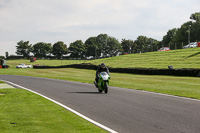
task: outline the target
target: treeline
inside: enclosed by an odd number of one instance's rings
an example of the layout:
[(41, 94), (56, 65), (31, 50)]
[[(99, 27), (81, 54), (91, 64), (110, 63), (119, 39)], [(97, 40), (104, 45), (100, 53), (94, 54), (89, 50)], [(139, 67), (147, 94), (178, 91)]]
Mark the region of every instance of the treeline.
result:
[(170, 47), (170, 49), (180, 49), (185, 45), (191, 42), (193, 42), (200, 41), (200, 12), (196, 12), (190, 16), (191, 21), (185, 22), (187, 23), (182, 24), (180, 28), (176, 28), (170, 29), (164, 37), (163, 36), (162, 45), (165, 46)]
[(65, 42), (60, 41), (56, 42), (52, 47), (52, 44), (50, 43), (40, 42), (33, 45), (28, 43), (30, 42), (28, 41), (21, 41), (17, 43), (16, 49), (17, 49), (16, 53), (17, 55), (21, 55), (25, 58), (29, 58), (31, 53), (33, 53), (35, 57), (42, 58), (47, 58), (47, 56), (51, 56), (52, 54), (56, 56), (57, 58), (61, 58), (64, 55), (68, 53), (68, 49), (66, 44), (63, 43)]
[[(167, 33), (163, 38), (161, 42), (155, 39), (144, 36), (139, 36), (135, 41), (128, 39), (122, 39), (120, 43), (115, 37), (108, 36), (107, 34), (101, 34), (94, 37), (90, 37), (84, 42), (81, 40), (77, 40), (69, 44), (69, 48), (63, 41), (59, 41), (52, 45), (51, 43), (40, 42), (33, 45), (28, 43), (30, 41), (21, 41), (17, 43), (16, 50), (17, 48), (16, 54), (21, 55), (25, 58), (29, 57), (31, 53), (36, 57), (41, 58), (45, 58), (54, 56), (59, 59), (68, 54), (68, 57), (73, 58), (86, 58), (90, 57), (97, 58), (109, 57), (116, 56), (120, 54), (128, 54), (144, 52), (148, 52), (157, 51), (161, 47), (170, 47), (170, 49), (181, 49), (185, 45), (186, 45), (190, 42), (200, 41), (200, 12), (191, 15), (190, 18), (192, 20), (185, 23), (179, 28), (170, 29)], [(9, 55), (6, 53), (6, 57)]]
[[(23, 56), (23, 58), (29, 58), (31, 54), (32, 53), (35, 57), (40, 58), (47, 58), (56, 57), (57, 59), (64, 58), (67, 56), (69, 58), (89, 58), (89, 57), (97, 59), (100, 58), (110, 57), (117, 56), (121, 54), (128, 54), (140, 52), (146, 52), (155, 51), (157, 50), (160, 43), (160, 42), (154, 39), (145, 37), (146, 36), (139, 36), (137, 40), (133, 41), (134, 40), (130, 40), (122, 39), (121, 44), (116, 38), (106, 35), (108, 34), (101, 34), (97, 36), (88, 38), (84, 43), (82, 40), (78, 40), (74, 42), (70, 43), (69, 47), (64, 43), (65, 42), (59, 41), (52, 45), (51, 43), (40, 42), (33, 45), (28, 43), (30, 42), (29, 41), (25, 41), (21, 40), (21, 41), (17, 43), (16, 50), (16, 54), (19, 55)], [(147, 44), (149, 45), (147, 48)]]

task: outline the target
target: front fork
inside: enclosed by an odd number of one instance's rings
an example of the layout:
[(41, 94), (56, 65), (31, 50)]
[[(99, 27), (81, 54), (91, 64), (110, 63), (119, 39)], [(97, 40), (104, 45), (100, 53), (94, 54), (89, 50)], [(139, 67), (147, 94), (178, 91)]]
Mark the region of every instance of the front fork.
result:
[(108, 87), (109, 84), (109, 81), (103, 81), (102, 83), (102, 87), (103, 89), (106, 83)]

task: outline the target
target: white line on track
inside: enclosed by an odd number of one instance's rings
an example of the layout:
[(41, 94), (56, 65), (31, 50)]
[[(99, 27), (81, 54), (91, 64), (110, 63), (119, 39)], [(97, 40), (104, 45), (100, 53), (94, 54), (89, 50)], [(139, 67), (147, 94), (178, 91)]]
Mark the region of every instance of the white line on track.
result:
[(0, 80), (3, 81), (14, 86), (18, 88), (24, 89), (36, 94), (45, 98), (59, 105), (75, 114), (92, 123), (105, 130), (111, 133), (119, 133), (115, 131), (97, 122), (91, 119), (76, 111), (58, 102), (48, 97), (36, 92), (29, 89), (16, 84), (9, 81), (4, 80)]

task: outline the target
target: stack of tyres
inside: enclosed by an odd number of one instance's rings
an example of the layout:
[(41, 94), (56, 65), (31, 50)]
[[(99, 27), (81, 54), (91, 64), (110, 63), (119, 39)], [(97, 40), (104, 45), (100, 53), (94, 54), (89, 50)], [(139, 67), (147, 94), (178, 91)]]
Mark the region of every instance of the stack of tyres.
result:
[(6, 65), (6, 60), (2, 59), (0, 59), (0, 68), (8, 68), (10, 66)]

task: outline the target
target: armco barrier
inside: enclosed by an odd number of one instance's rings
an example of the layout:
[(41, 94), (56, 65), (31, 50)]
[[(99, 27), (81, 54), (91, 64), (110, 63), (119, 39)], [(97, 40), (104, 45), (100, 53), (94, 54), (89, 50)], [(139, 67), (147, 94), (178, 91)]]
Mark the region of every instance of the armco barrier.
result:
[[(110, 72), (125, 73), (137, 74), (150, 75), (164, 75), (181, 76), (187, 76), (196, 77), (200, 77), (200, 69), (185, 69), (187, 68), (179, 69), (164, 69), (146, 68), (110, 68), (109, 66), (109, 70)], [(96, 70), (98, 66), (89, 64), (75, 64), (71, 65), (55, 66), (33, 66), (34, 69), (50, 69), (55, 68), (53, 69), (60, 68), (72, 68), (85, 69), (89, 69)]]

